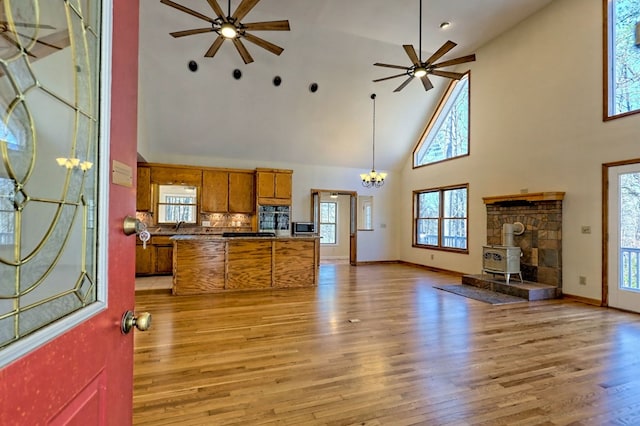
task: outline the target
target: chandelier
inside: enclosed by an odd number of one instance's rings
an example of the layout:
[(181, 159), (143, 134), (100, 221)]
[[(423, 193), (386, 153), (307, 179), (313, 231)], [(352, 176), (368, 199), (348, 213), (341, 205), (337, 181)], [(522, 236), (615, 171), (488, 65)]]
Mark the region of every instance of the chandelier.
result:
[(370, 172), (368, 173), (359, 174), (362, 181), (362, 185), (367, 188), (380, 187), (384, 184), (384, 180), (388, 174), (384, 173), (380, 173), (376, 172), (375, 167), (375, 103), (376, 93), (370, 95), (373, 102), (373, 120), (372, 157), (372, 168)]

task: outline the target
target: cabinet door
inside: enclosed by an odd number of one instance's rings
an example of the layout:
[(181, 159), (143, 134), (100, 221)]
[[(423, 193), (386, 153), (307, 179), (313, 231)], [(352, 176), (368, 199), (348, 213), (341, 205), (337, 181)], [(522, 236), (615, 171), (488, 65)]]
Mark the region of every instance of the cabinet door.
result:
[(257, 172), (258, 188), (258, 198), (273, 198), (275, 195), (275, 173), (269, 172)]
[(136, 247), (136, 275), (152, 275), (155, 271), (154, 264), (154, 260), (155, 248), (148, 244), (146, 249), (144, 249), (142, 244), (138, 244)]
[(151, 170), (151, 182), (158, 184), (179, 184), (196, 186), (200, 186), (202, 182), (202, 170), (193, 168), (183, 167), (168, 167), (154, 166)]
[(136, 211), (151, 211), (151, 194), (150, 173), (150, 169), (147, 167), (137, 167), (137, 181), (136, 204)]
[(203, 182), (202, 193), (201, 210), (205, 212), (219, 213), (220, 212), (225, 213), (229, 211), (229, 173), (225, 171), (221, 171), (205, 170), (203, 173)]
[(275, 198), (290, 199), (292, 191), (292, 175), (288, 173), (277, 173), (275, 176)]
[(173, 246), (160, 246), (156, 248), (156, 274), (173, 274)]
[(255, 209), (254, 182), (254, 175), (250, 173), (233, 172), (229, 172), (229, 198), (228, 202), (229, 212), (234, 213), (252, 213)]

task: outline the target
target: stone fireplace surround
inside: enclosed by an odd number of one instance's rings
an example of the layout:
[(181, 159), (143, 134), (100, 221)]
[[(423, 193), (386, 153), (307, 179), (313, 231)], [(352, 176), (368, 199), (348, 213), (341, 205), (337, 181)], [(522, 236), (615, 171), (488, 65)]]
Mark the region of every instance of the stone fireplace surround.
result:
[(520, 247), (522, 251), (520, 262), (523, 280), (555, 286), (558, 297), (562, 292), (562, 202), (565, 192), (543, 192), (489, 197), (483, 198), (487, 211), (487, 245), (502, 245), (502, 227), (504, 223), (521, 222), (525, 227), (524, 233), (520, 235), (514, 235), (514, 245)]

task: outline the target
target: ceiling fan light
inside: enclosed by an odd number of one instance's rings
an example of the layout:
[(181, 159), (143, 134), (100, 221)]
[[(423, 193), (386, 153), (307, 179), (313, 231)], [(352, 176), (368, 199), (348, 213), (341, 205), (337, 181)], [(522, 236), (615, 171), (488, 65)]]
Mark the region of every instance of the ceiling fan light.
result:
[(228, 39), (232, 39), (237, 37), (237, 32), (236, 28), (233, 24), (227, 23), (225, 23), (221, 25), (220, 32), (222, 36)]
[(418, 78), (420, 78), (426, 75), (427, 74), (427, 70), (423, 67), (417, 67), (414, 71), (413, 75)]

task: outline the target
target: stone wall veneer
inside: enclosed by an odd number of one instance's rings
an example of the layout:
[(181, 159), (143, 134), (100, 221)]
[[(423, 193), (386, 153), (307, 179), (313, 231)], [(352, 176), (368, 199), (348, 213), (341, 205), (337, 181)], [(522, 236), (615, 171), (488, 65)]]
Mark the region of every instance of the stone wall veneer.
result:
[(520, 235), (514, 235), (514, 244), (522, 249), (521, 269), (524, 280), (552, 285), (558, 287), (558, 294), (561, 294), (562, 284), (562, 201), (564, 197), (564, 192), (546, 192), (543, 193), (522, 194), (483, 198), (487, 211), (487, 245), (502, 245), (502, 224), (520, 222), (526, 227), (524, 233)]

